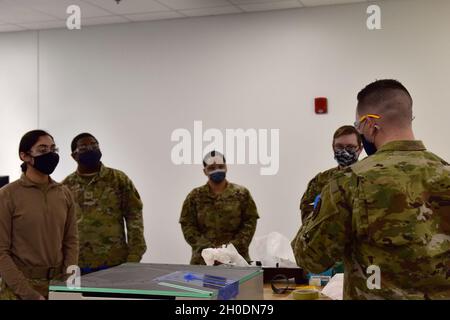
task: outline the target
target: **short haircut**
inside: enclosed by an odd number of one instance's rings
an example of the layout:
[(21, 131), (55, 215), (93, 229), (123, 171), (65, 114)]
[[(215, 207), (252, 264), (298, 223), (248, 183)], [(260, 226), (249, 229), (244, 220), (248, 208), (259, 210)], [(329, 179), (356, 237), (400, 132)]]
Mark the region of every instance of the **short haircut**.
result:
[(405, 125), (410, 124), (412, 120), (412, 110), (413, 100), (408, 90), (399, 81), (391, 79), (384, 79), (373, 82), (368, 85), (358, 93), (357, 98), (358, 102), (357, 107), (357, 113), (361, 116), (368, 114), (378, 114), (382, 117), (381, 121), (383, 121)]
[(92, 134), (88, 133), (80, 133), (82, 134), (78, 134), (75, 138), (74, 137), (71, 143), (71, 151), (74, 152), (77, 148), (78, 141), (84, 138), (89, 137), (93, 138), (98, 144), (98, 141)]
[(352, 134), (356, 135), (358, 146), (361, 147), (362, 145), (362, 141), (361, 137), (359, 133), (354, 126), (349, 125), (345, 125), (343, 126), (342, 126), (336, 130), (333, 136), (333, 146), (336, 139), (342, 136), (348, 135), (352, 135)]

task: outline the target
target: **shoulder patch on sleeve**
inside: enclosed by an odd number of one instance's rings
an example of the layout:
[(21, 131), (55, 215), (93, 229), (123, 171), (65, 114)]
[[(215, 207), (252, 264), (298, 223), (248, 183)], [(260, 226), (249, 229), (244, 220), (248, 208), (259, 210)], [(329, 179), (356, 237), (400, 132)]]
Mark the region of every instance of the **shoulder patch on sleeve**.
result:
[(330, 181), (330, 189), (331, 193), (334, 193), (332, 194), (339, 192), (339, 186), (337, 181), (339, 180), (336, 179), (334, 179)]

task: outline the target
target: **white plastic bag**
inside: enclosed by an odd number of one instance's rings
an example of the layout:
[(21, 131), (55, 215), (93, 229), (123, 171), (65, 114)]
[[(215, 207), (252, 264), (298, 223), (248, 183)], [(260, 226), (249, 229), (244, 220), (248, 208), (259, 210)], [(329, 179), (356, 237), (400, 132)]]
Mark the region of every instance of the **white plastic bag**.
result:
[(343, 300), (343, 290), (344, 274), (342, 273), (336, 273), (331, 279), (325, 287), (323, 288), (322, 293), (323, 294), (329, 297), (334, 300)]
[(201, 254), (206, 264), (206, 265), (210, 266), (214, 265), (214, 262), (217, 261), (223, 264), (239, 266), (250, 266), (247, 262), (239, 253), (232, 243), (227, 245), (223, 245), (222, 248), (211, 248), (203, 249)]
[(262, 265), (266, 267), (297, 267), (294, 256), (289, 239), (277, 232), (272, 232), (265, 236), (260, 237), (256, 237), (254, 241), (254, 253), (252, 257), (256, 261), (261, 261)]

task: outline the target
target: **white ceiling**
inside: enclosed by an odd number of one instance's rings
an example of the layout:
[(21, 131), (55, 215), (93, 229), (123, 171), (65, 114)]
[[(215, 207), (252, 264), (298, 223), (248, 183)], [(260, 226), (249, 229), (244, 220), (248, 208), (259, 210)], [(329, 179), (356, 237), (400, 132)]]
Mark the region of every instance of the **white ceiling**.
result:
[(55, 28), (64, 28), (67, 16), (66, 10), (69, 5), (75, 4), (81, 7), (81, 26), (155, 20), (217, 15), (296, 8), (326, 5), (332, 5), (365, 2), (370, 0), (121, 0), (118, 5), (115, 0), (0, 0), (0, 32), (4, 32)]

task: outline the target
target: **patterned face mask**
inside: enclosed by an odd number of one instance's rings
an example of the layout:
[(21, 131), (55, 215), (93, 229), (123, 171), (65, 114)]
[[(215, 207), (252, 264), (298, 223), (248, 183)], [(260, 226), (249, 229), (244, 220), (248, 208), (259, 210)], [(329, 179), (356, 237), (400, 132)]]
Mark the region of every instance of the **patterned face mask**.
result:
[(335, 150), (335, 160), (337, 161), (340, 166), (345, 167), (349, 166), (353, 164), (358, 161), (359, 154), (358, 156), (357, 150), (345, 149), (339, 149)]

